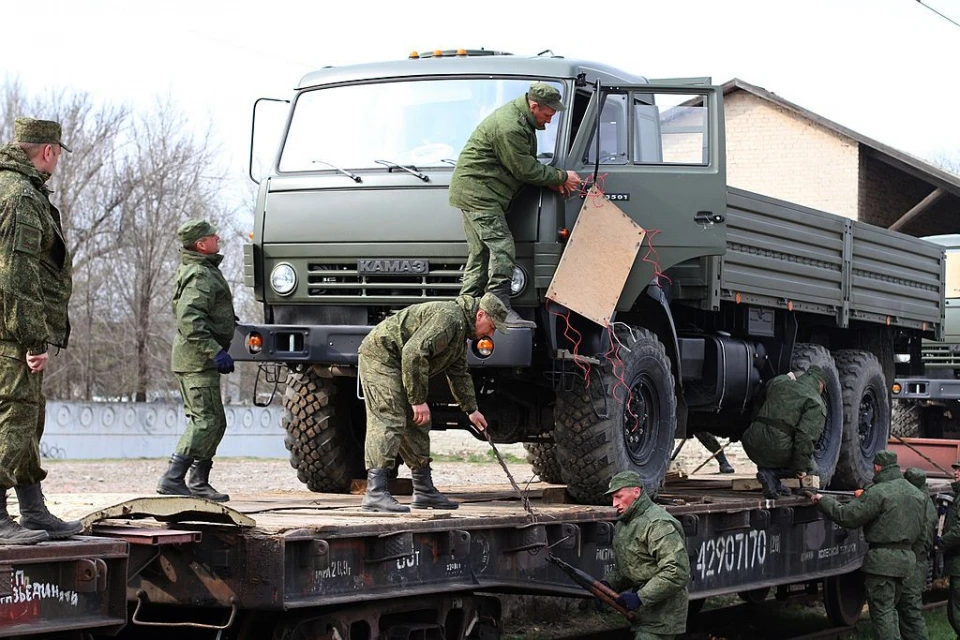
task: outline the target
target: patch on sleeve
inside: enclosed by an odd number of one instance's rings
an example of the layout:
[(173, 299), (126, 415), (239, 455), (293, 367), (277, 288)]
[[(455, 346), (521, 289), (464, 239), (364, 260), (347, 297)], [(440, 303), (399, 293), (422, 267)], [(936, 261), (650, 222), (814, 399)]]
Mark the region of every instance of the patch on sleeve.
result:
[(42, 233), (40, 229), (24, 223), (18, 220), (16, 227), (14, 242), (14, 250), (31, 255), (38, 255), (41, 249)]

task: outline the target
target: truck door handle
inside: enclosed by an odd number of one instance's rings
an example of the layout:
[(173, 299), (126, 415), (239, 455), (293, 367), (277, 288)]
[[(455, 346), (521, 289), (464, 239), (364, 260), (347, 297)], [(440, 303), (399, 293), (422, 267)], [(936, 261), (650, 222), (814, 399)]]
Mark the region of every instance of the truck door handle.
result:
[(725, 217), (721, 214), (715, 214), (709, 211), (700, 211), (695, 214), (694, 219), (695, 223), (703, 225), (719, 223), (724, 223)]

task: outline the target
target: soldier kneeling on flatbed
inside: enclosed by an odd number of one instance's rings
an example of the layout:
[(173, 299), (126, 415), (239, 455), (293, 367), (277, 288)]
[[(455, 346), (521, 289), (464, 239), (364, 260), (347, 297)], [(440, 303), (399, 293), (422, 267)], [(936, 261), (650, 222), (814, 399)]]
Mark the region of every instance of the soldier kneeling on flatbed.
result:
[(780, 480), (785, 477), (802, 477), (809, 473), (818, 473), (813, 456), (816, 443), (823, 432), (827, 411), (822, 395), (825, 387), (826, 375), (820, 367), (811, 366), (807, 371), (796, 377), (791, 374), (776, 376), (766, 385), (764, 402), (742, 438), (742, 444), (745, 452), (758, 468), (757, 478), (761, 484), (764, 497), (774, 500), (780, 495), (790, 495), (791, 491)]
[(382, 512), (409, 512), (409, 507), (399, 504), (386, 488), (390, 473), (395, 468), (398, 452), (411, 469), (414, 493), (411, 506), (415, 508), (457, 509), (458, 505), (439, 492), (433, 484), (430, 466), (430, 439), (431, 414), (427, 400), (430, 376), (440, 373), (445, 374), (454, 397), (473, 425), (482, 431), (488, 425), (478, 408), (473, 381), (467, 369), (467, 340), (493, 335), (496, 330), (504, 331), (507, 309), (495, 295), (489, 293), (478, 299), (464, 294), (452, 301), (432, 302), (413, 305), (382, 321), (365, 337), (359, 348), (359, 373), (364, 395), (366, 418), (365, 460), (368, 471), (367, 489), (361, 505), (364, 510)]

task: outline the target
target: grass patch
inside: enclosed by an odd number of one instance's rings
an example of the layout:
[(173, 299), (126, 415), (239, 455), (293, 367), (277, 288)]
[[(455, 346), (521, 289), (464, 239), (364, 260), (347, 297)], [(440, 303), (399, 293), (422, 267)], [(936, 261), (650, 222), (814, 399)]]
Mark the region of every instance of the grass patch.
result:
[[(459, 463), (477, 463), (481, 464), (494, 463), (498, 463), (492, 448), (484, 453), (478, 453), (436, 454), (431, 455), (432, 460), (436, 462)], [(505, 463), (514, 464), (527, 463), (526, 459), (510, 453), (500, 453)]]

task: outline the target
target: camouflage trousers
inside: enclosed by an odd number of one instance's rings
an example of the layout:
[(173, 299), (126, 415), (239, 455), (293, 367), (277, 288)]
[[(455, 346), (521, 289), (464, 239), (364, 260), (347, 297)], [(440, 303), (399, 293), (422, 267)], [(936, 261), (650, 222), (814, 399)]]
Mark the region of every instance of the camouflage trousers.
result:
[(196, 373), (175, 373), (184, 403), (184, 409), (187, 420), (187, 427), (177, 444), (175, 453), (201, 460), (212, 459), (225, 432), (226, 420), (220, 392), (220, 374), (215, 370)]
[(864, 581), (870, 617), (874, 630), (874, 637), (886, 640), (900, 640), (899, 619), (897, 608), (902, 597), (902, 588), (905, 578), (864, 573)]
[(505, 286), (508, 288), (512, 278), (516, 260), (516, 252), (514, 240), (506, 221), (505, 214), (498, 211), (475, 212), (463, 211), (464, 229), (468, 247), (468, 256), (463, 277), (463, 283), (460, 293), (480, 298), (486, 291), (495, 291)]
[[(16, 486), (34, 484), (43, 481), (47, 474), (41, 467), (39, 444), (45, 425), (45, 399), (42, 392), (43, 373), (30, 373), (19, 346), (5, 341), (1, 346), (5, 347), (0, 358), (0, 489), (6, 490)], [(15, 351), (19, 351), (20, 357), (12, 357)]]
[(359, 372), (364, 396), (366, 416), (365, 463), (367, 469), (391, 469), (395, 468), (398, 452), (405, 462), (411, 469), (422, 469), (430, 463), (430, 424), (416, 425), (413, 421), (412, 408), (407, 398), (400, 370), (382, 363), (361, 353), (359, 357)]
[(708, 432), (702, 431), (698, 431), (693, 434), (699, 442), (711, 453), (715, 453), (721, 450), (721, 445), (714, 435)]
[(960, 576), (951, 575), (949, 578), (949, 588), (947, 612), (948, 620), (953, 630), (960, 639)]
[(901, 597), (897, 607), (901, 635), (904, 640), (928, 640), (929, 636), (922, 612), (922, 596), (930, 566), (928, 559), (924, 557), (916, 562), (916, 566), (912, 574), (903, 580)]

